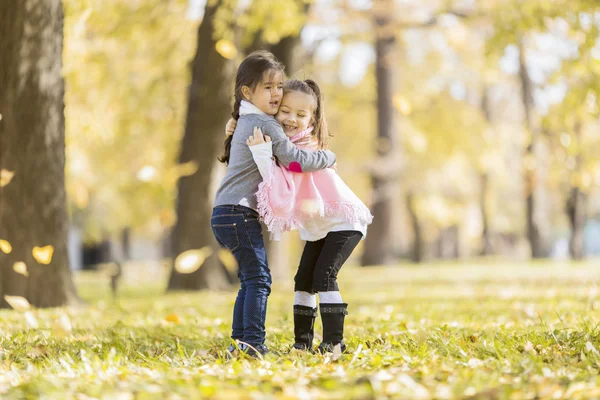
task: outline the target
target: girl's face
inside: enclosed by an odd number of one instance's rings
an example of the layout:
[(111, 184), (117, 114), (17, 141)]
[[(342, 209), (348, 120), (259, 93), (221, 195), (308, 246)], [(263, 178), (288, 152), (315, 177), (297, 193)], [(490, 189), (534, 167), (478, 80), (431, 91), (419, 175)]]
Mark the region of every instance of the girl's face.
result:
[(242, 89), (242, 93), (246, 99), (267, 115), (275, 115), (280, 105), (283, 92), (283, 81), (284, 77), (282, 71), (275, 71), (271, 70), (264, 73), (261, 80), (253, 90), (245, 85)]
[(287, 137), (290, 138), (302, 131), (313, 125), (313, 111), (316, 105), (313, 96), (297, 91), (290, 91), (285, 94), (278, 112), (275, 117), (278, 122), (283, 126), (283, 129)]

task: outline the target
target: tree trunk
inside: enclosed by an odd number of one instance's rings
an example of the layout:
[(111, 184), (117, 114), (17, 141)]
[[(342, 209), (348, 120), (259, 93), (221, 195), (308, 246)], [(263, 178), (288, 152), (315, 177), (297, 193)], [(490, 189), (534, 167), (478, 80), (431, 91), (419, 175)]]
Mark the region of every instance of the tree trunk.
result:
[(489, 212), (487, 202), (487, 196), (489, 188), (489, 175), (486, 173), (482, 173), (480, 176), (480, 206), (483, 229), (482, 232), (482, 247), (480, 253), (483, 256), (485, 256), (493, 254), (493, 247), (491, 237), (491, 232), (489, 220)]
[[(62, 74), (63, 9), (61, 1), (45, 0), (12, 1), (0, 8), (0, 52), (2, 59), (0, 66), (0, 169), (14, 171), (14, 177), (8, 185), (0, 188), (0, 238), (12, 244), (12, 252), (5, 254), (0, 251), (0, 306), (7, 307), (4, 295), (23, 296), (36, 307), (52, 307), (77, 303), (78, 299), (69, 267), (67, 248), (68, 222), (64, 176), (65, 160), (64, 85)], [(29, 277), (16, 273), (13, 269), (14, 262), (25, 262)], [(53, 246), (53, 254), (47, 253), (40, 257), (35, 247)], [(42, 262), (49, 261), (49, 265), (43, 265), (34, 259), (34, 252)]]
[[(571, 228), (571, 235), (569, 241), (569, 250), (571, 258), (575, 260), (580, 260), (584, 258), (584, 230), (587, 217), (587, 196), (576, 183), (574, 187), (572, 187), (570, 195), (567, 201), (567, 212)], [(578, 152), (576, 159), (575, 173), (580, 174), (582, 163), (582, 158), (581, 153), (582, 149), (581, 138), (581, 124), (577, 122), (574, 130)]]
[[(378, 126), (377, 157), (385, 162), (390, 162), (388, 156), (395, 150), (395, 128), (393, 100), (394, 86), (394, 71), (392, 59), (396, 45), (395, 31), (390, 29), (393, 19), (394, 2), (390, 0), (376, 0), (374, 4), (376, 37), (375, 41), (376, 59), (377, 103), (377, 120)], [(393, 255), (392, 231), (393, 211), (393, 176), (376, 171), (371, 176), (373, 195), (372, 212), (374, 219), (365, 242), (365, 248), (361, 261), (361, 265), (377, 265), (390, 263)]]
[[(179, 163), (196, 162), (199, 168), (194, 175), (181, 178), (178, 184), (178, 196), (176, 208), (177, 220), (173, 233), (172, 244), (172, 255), (174, 259), (184, 251), (210, 246), (216, 250), (217, 246), (210, 227), (210, 219), (214, 200), (210, 190), (216, 156), (223, 149), (224, 129), (230, 110), (230, 101), (232, 93), (231, 83), (235, 78), (235, 65), (221, 56), (216, 50), (213, 35), (213, 25), (216, 11), (223, 4), (223, 0), (207, 2), (204, 17), (198, 30), (196, 55), (192, 63), (192, 80), (188, 95), (188, 109), (179, 159)], [(219, 262), (215, 251), (198, 270), (190, 274), (180, 274), (173, 267), (168, 287), (169, 290), (182, 289), (192, 290), (207, 289), (225, 289), (231, 285), (226, 270)]]
[(417, 215), (415, 202), (413, 193), (408, 193), (406, 197), (406, 202), (409, 214), (414, 236), (413, 242), (412, 259), (413, 263), (419, 263), (423, 261), (424, 244), (421, 226)]
[[(480, 174), (480, 206), (483, 229), (482, 230), (482, 246), (479, 254), (483, 256), (491, 255), (493, 252), (493, 247), (491, 238), (490, 215), (489, 217), (488, 203), (489, 179), (489, 175), (485, 169)], [(483, 92), (482, 101), (482, 110), (487, 123), (491, 126), (492, 122), (492, 116), (488, 88), (486, 87)]]
[(525, 152), (525, 173), (526, 207), (526, 230), (531, 250), (531, 256), (534, 258), (540, 258), (544, 257), (544, 245), (540, 230), (540, 224), (538, 220), (537, 209), (538, 203), (536, 193), (538, 190), (537, 151), (539, 131), (534, 120), (534, 111), (533, 84), (527, 71), (526, 58), (526, 51), (523, 37), (519, 39), (519, 74), (522, 90), (522, 99), (525, 115), (525, 123), (530, 139)]

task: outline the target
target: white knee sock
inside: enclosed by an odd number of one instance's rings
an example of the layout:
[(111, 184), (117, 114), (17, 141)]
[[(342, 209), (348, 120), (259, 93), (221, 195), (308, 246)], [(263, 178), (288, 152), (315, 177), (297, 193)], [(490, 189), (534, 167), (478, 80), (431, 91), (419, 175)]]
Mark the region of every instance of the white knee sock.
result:
[(339, 291), (328, 291), (326, 292), (319, 292), (319, 299), (320, 303), (335, 304), (339, 304), (343, 303), (342, 297)]
[(316, 295), (308, 292), (300, 291), (295, 291), (294, 305), (300, 305), (308, 307), (315, 308), (316, 306)]

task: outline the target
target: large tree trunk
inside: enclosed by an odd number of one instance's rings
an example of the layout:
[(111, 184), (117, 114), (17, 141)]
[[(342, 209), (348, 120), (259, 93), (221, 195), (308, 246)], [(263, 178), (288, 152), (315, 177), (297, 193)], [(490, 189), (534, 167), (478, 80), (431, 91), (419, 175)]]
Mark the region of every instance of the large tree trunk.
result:
[[(14, 177), (8, 185), (0, 188), (0, 238), (12, 244), (12, 252), (5, 254), (0, 250), (0, 306), (7, 306), (4, 295), (21, 296), (37, 307), (53, 307), (79, 302), (69, 268), (67, 248), (68, 220), (64, 177), (65, 159), (64, 82), (61, 74), (62, 64), (63, 17), (62, 2), (54, 0), (19, 0), (0, 6), (0, 53), (2, 57), (0, 68), (0, 169), (14, 171)], [(49, 265), (42, 265), (33, 257), (34, 247), (52, 246), (54, 250)], [(13, 272), (14, 262), (25, 262), (30, 277)], [(47, 253), (40, 258), (42, 262), (49, 261)]]
[[(567, 212), (571, 229), (571, 235), (569, 241), (569, 250), (571, 258), (576, 260), (580, 260), (584, 258), (584, 230), (587, 217), (587, 194), (577, 185), (581, 182), (575, 182), (575, 185), (572, 187), (570, 195), (567, 201)], [(574, 131), (576, 139), (575, 145), (579, 148), (576, 158), (575, 174), (579, 174), (582, 166), (581, 145), (581, 124), (577, 122)]]
[[(373, 5), (375, 16), (375, 33), (377, 100), (377, 119), (378, 127), (377, 150), (378, 159), (390, 163), (389, 156), (395, 149), (395, 116), (393, 104), (394, 82), (393, 56), (396, 45), (395, 30), (390, 28), (393, 21), (393, 14), (394, 4), (393, 0), (376, 0)], [(371, 176), (373, 195), (372, 212), (374, 219), (365, 242), (365, 248), (361, 261), (361, 265), (377, 265), (389, 263), (393, 256), (392, 230), (393, 212), (393, 174), (384, 173), (376, 170)], [(398, 164), (398, 159), (393, 161)]]
[(531, 256), (534, 258), (541, 258), (545, 256), (543, 240), (541, 235), (539, 217), (537, 211), (538, 204), (537, 195), (539, 188), (537, 165), (538, 159), (537, 151), (539, 135), (539, 131), (534, 120), (534, 115), (533, 84), (527, 71), (526, 58), (526, 51), (524, 39), (520, 37), (519, 44), (519, 63), (520, 67), (519, 72), (522, 90), (522, 99), (525, 115), (525, 125), (530, 139), (525, 152), (525, 162), (526, 218), (527, 223), (526, 227), (527, 237), (529, 241), (531, 250)]
[[(223, 149), (224, 127), (230, 112), (230, 102), (232, 91), (231, 83), (235, 78), (235, 65), (220, 55), (215, 48), (216, 43), (213, 37), (213, 24), (217, 9), (222, 6), (223, 0), (207, 2), (203, 19), (199, 27), (197, 39), (197, 51), (192, 64), (192, 81), (189, 89), (188, 110), (179, 161), (183, 163), (193, 161), (200, 166), (194, 175), (181, 178), (178, 185), (178, 197), (176, 209), (177, 219), (172, 238), (172, 255), (175, 259), (182, 252), (207, 246), (217, 247), (210, 226), (213, 200), (210, 188), (216, 156)], [(215, 251), (198, 270), (190, 274), (180, 274), (173, 267), (168, 287), (169, 290), (180, 289), (194, 290), (205, 289), (223, 289), (230, 286), (229, 278), (225, 269), (219, 262)]]

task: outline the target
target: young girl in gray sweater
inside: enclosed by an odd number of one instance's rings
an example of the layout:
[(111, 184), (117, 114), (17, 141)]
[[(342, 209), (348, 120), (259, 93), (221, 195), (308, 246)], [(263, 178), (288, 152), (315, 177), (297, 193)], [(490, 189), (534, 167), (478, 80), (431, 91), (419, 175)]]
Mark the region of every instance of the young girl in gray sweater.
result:
[[(335, 154), (328, 150), (316, 151), (299, 150), (288, 138), (273, 116), (277, 113), (283, 95), (284, 67), (270, 52), (258, 51), (250, 54), (239, 66), (236, 77), (234, 110), (231, 116), (238, 121), (234, 134), (225, 140), (225, 153), (219, 160), (227, 164), (227, 170), (216, 195), (211, 221), (212, 230), (218, 243), (232, 252), (238, 263), (241, 286), (234, 305), (231, 337), (238, 343), (239, 349), (251, 355), (268, 353), (265, 343), (265, 324), (267, 300), (270, 293), (271, 278), (257, 207), (255, 195), (262, 178), (246, 140), (252, 135), (256, 126), (271, 138), (273, 155), (285, 166), (293, 164), (295, 169), (308, 172), (320, 170), (333, 166), (336, 161)], [(230, 345), (230, 352), (236, 348)]]

